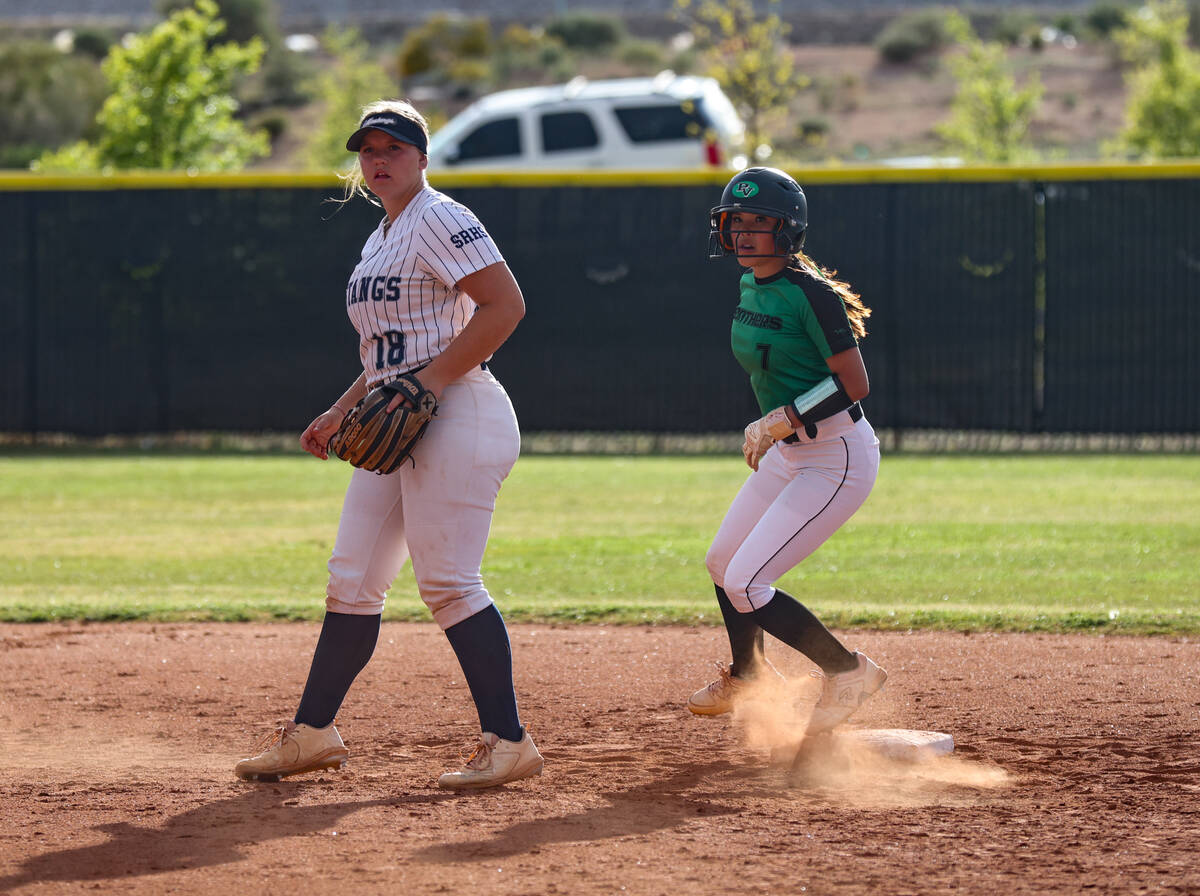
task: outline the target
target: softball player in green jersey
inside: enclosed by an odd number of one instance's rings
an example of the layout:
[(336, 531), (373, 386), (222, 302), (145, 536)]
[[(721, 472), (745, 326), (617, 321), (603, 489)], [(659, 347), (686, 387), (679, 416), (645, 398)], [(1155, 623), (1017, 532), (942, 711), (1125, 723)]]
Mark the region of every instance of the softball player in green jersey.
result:
[(886, 673), (862, 653), (849, 650), (807, 609), (773, 583), (817, 549), (863, 504), (876, 479), (880, 458), (879, 443), (858, 402), (868, 394), (868, 378), (858, 346), (870, 311), (856, 294), (801, 252), (807, 225), (807, 202), (797, 181), (778, 169), (755, 167), (734, 176), (711, 214), (710, 257), (734, 255), (745, 268), (731, 330), (733, 354), (746, 371), (763, 416), (746, 426), (743, 453), (752, 472), (731, 505), (706, 556), (732, 650), (732, 665), (722, 668), (720, 677), (688, 699), (689, 710), (702, 716), (729, 713), (749, 682), (762, 675), (779, 675), (763, 656), (763, 631), (806, 655), (818, 666), (825, 681), (805, 734), (823, 733), (842, 722), (885, 683)]

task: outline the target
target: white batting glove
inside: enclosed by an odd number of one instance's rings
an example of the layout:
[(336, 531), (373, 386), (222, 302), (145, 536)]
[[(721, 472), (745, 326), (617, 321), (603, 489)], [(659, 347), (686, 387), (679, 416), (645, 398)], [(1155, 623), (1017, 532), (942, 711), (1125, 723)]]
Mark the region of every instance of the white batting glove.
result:
[(760, 461), (774, 442), (792, 435), (795, 431), (787, 416), (785, 407), (782, 406), (771, 411), (763, 417), (746, 426), (744, 433), (743, 454), (748, 465), (757, 472)]

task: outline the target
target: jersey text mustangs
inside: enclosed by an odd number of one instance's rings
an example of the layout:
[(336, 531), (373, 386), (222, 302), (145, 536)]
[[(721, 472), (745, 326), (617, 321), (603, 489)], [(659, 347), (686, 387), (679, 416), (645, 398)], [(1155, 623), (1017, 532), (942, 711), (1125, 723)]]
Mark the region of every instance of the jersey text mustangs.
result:
[(503, 260), (502, 254), (472, 211), (426, 185), (389, 226), (386, 217), (364, 244), (360, 261), (348, 281), (346, 293), (346, 311), (359, 336), (359, 350), (369, 388), (426, 364), (444, 350), (470, 320), (476, 308), (474, 301), (457, 285), (463, 278)]
[(367, 277), (351, 281), (348, 287), (347, 298), (347, 306), (369, 301), (395, 301), (399, 300), (401, 277)]

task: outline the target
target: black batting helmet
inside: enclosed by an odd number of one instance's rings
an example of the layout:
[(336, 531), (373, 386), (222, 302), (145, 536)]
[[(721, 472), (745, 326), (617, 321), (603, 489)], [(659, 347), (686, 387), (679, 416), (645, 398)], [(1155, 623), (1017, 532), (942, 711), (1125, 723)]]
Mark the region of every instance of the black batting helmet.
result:
[(807, 203), (802, 189), (794, 179), (779, 169), (764, 167), (753, 167), (744, 170), (732, 178), (723, 191), (720, 204), (710, 211), (709, 257), (714, 258), (735, 253), (731, 216), (733, 212), (762, 214), (780, 219), (775, 229), (775, 252), (771, 257), (789, 257), (803, 246), (807, 224)]

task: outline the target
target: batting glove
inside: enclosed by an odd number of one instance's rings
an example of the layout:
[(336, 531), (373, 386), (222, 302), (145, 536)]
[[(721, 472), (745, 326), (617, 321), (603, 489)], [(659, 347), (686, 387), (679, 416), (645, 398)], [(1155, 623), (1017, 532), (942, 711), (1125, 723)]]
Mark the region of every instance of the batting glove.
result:
[(771, 411), (763, 417), (749, 424), (744, 431), (743, 454), (748, 465), (757, 472), (760, 461), (774, 442), (792, 435), (796, 431), (788, 418), (785, 407), (782, 406)]

